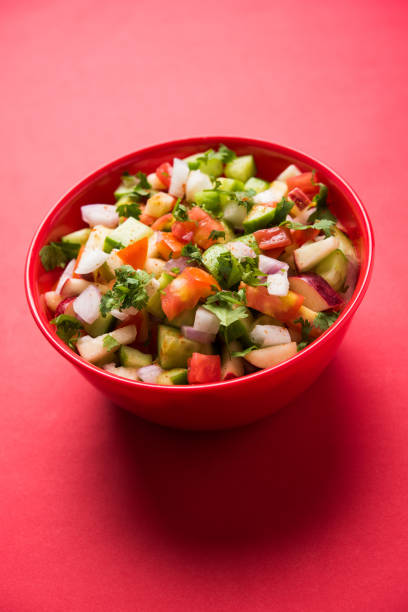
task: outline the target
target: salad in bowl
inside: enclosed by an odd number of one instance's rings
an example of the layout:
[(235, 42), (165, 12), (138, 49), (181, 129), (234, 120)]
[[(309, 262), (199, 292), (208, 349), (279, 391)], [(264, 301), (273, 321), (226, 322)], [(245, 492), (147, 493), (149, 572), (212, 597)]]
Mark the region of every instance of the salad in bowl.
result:
[(315, 171), (302, 172), (293, 162), (271, 180), (259, 174), (253, 154), (239, 155), (223, 144), (183, 158), (176, 157), (162, 163), (151, 173), (134, 170), (123, 174), (110, 202), (90, 202), (81, 206), (82, 226), (43, 246), (39, 254), (44, 270), (61, 270), (53, 288), (42, 294), (55, 333), (76, 353), (86, 361), (122, 378), (160, 385), (194, 385), (226, 381), (275, 366), (302, 351), (333, 324), (352, 296), (359, 274), (360, 265), (357, 249), (331, 209), (331, 195), (328, 187)]

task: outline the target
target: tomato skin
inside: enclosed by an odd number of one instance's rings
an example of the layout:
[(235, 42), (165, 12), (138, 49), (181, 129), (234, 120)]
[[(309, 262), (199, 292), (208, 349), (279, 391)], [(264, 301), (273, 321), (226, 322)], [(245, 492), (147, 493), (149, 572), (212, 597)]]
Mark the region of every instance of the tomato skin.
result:
[(170, 231), (173, 221), (173, 216), (171, 213), (167, 213), (158, 218), (152, 223), (151, 228), (156, 231), (160, 231), (168, 228)]
[(195, 231), (197, 227), (196, 223), (193, 221), (176, 221), (172, 226), (171, 230), (174, 236), (179, 240), (186, 243), (193, 241)]
[(217, 290), (219, 286), (216, 280), (209, 274), (203, 270), (191, 267), (186, 267), (181, 274), (174, 279), (164, 290), (161, 296), (161, 303), (163, 311), (170, 321), (175, 317), (185, 310), (189, 310), (195, 307), (200, 299), (208, 297), (214, 291), (213, 287)]
[(180, 242), (171, 232), (160, 232), (159, 238), (157, 242), (157, 248), (160, 254), (164, 259), (168, 260), (171, 258), (175, 259), (181, 256), (181, 252), (183, 247), (184, 247), (184, 243)]
[(118, 251), (117, 255), (121, 258), (124, 263), (130, 265), (136, 269), (141, 269), (144, 267), (146, 260), (148, 248), (148, 238), (146, 237)]
[(164, 162), (157, 168), (155, 172), (158, 178), (162, 183), (168, 189), (170, 185), (172, 173), (173, 169), (171, 164), (168, 162)]
[(207, 249), (218, 241), (216, 240), (210, 239), (210, 235), (213, 230), (218, 231), (225, 231), (224, 226), (199, 207), (193, 207), (189, 213), (190, 220), (197, 222), (197, 227), (194, 234), (194, 242), (202, 248)]
[(314, 229), (310, 228), (305, 230), (291, 230), (292, 238), (294, 243), (299, 246), (303, 245), (306, 241), (313, 240), (319, 234), (319, 230)]
[(254, 287), (241, 283), (241, 287), (245, 288), (247, 306), (277, 319), (283, 322), (291, 321), (295, 318), (304, 300), (304, 297), (293, 292), (289, 291), (288, 295), (284, 297), (269, 295), (266, 287), (260, 286)]
[(156, 221), (156, 218), (150, 215), (149, 215), (143, 211), (142, 211), (141, 215), (140, 213), (139, 221), (144, 224), (150, 226)]
[(313, 196), (319, 192), (319, 187), (314, 183), (318, 183), (318, 179), (315, 173), (310, 172), (306, 172), (297, 176), (288, 178), (286, 182), (288, 187), (289, 192), (298, 187), (305, 195), (309, 196)]
[(288, 246), (292, 243), (290, 232), (287, 228), (277, 226), (269, 228), (260, 230), (254, 232), (254, 236), (261, 250), (269, 251), (270, 250), (280, 248), (284, 248)]
[(189, 384), (203, 384), (217, 382), (221, 381), (221, 361), (219, 355), (206, 355), (198, 353), (193, 353), (192, 357), (188, 361), (188, 380)]

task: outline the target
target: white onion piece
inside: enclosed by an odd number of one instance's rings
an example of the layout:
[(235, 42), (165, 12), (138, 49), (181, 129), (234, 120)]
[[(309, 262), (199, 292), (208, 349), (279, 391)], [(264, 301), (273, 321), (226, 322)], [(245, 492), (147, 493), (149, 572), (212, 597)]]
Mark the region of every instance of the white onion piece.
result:
[(90, 250), (85, 249), (79, 261), (79, 263), (76, 269), (76, 274), (87, 274), (92, 272), (99, 268), (108, 258), (109, 254), (104, 252), (100, 249), (96, 249)]
[(273, 325), (255, 325), (250, 334), (250, 338), (252, 342), (261, 347), (271, 346), (289, 343), (291, 342), (291, 337), (289, 331), (284, 327)]
[(190, 171), (188, 165), (183, 161), (177, 158), (174, 158), (173, 163), (173, 169), (169, 189), (169, 194), (178, 197), (183, 197), (184, 195), (186, 184), (188, 177)]
[(301, 172), (297, 166), (293, 164), (291, 164), (285, 168), (277, 177), (276, 180), (281, 181), (285, 181), (290, 178), (298, 176), (302, 173)]
[(158, 280), (154, 278), (152, 278), (146, 286), (146, 292), (149, 298), (153, 296), (157, 291), (159, 288), (160, 284)]
[(206, 174), (198, 170), (194, 170), (189, 173), (186, 185), (186, 198), (188, 202), (193, 202), (196, 194), (201, 191), (212, 188), (212, 183), (210, 177)]
[(89, 324), (93, 324), (100, 314), (99, 308), (101, 299), (101, 295), (98, 289), (93, 285), (89, 285), (75, 300), (73, 304), (74, 311), (79, 318)]
[(307, 224), (310, 216), (316, 211), (316, 207), (309, 207), (311, 208), (306, 208), (301, 211), (299, 215), (296, 216), (293, 220), (294, 222), (303, 224)]
[(244, 220), (247, 214), (247, 211), (245, 206), (240, 205), (236, 202), (230, 201), (225, 207), (223, 213), (224, 219), (230, 223), (236, 228), (241, 228)]
[(207, 332), (199, 330), (193, 327), (189, 326), (182, 326), (181, 330), (185, 338), (197, 342), (205, 344), (212, 343), (215, 339), (215, 334), (211, 334)]
[(122, 321), (124, 321), (128, 319), (132, 316), (137, 314), (139, 311), (135, 308), (131, 306), (131, 307), (128, 308), (123, 310), (113, 309), (109, 313), (116, 318)]
[(267, 290), (269, 295), (282, 296), (282, 297), (287, 295), (289, 291), (289, 284), (287, 270), (282, 270), (267, 276)]
[(282, 270), (288, 270), (290, 266), (286, 263), (281, 261), (261, 254), (259, 257), (258, 267), (260, 271), (267, 275), (269, 274), (273, 274)]
[(149, 366), (145, 366), (138, 369), (138, 377), (144, 382), (151, 383), (155, 383), (158, 377), (163, 371), (161, 367), (157, 365), (151, 365)]
[(89, 204), (81, 207), (81, 213), (83, 221), (87, 223), (92, 227), (100, 224), (110, 228), (113, 228), (117, 226), (119, 222), (119, 216), (116, 210), (116, 205), (100, 204)]
[(286, 193), (287, 191), (287, 187), (286, 183), (279, 181), (275, 181), (271, 184), (270, 188), (264, 191), (257, 194), (253, 197), (253, 201), (257, 204), (271, 204), (279, 202)]
[(138, 380), (138, 373), (136, 368), (124, 367), (120, 366), (116, 367), (115, 363), (111, 362), (103, 366), (103, 369), (109, 372), (118, 376), (126, 378), (132, 380)]
[(194, 329), (211, 334), (217, 334), (220, 326), (220, 321), (216, 315), (205, 308), (201, 306), (197, 309), (195, 316), (194, 325)]
[(256, 254), (254, 250), (250, 247), (244, 243), (238, 240), (238, 241), (229, 242), (224, 246), (239, 260), (246, 258), (255, 258)]
[(77, 259), (72, 259), (67, 265), (61, 275), (55, 290), (56, 293), (60, 294), (63, 287), (66, 281), (72, 277), (75, 268), (76, 260)]
[(155, 172), (154, 172), (147, 175), (147, 179), (153, 190), (165, 190), (166, 188), (164, 184), (161, 181)]
[(170, 271), (175, 268), (178, 268), (181, 273), (187, 266), (192, 265), (188, 263), (188, 259), (185, 257), (178, 257), (180, 258), (172, 259), (168, 260), (164, 266), (164, 270), (169, 271)]

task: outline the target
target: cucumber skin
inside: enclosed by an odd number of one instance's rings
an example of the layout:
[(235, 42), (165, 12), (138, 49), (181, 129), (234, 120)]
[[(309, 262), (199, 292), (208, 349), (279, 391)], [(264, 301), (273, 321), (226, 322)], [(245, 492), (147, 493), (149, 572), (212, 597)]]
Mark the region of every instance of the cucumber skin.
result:
[(84, 245), (87, 241), (89, 237), (91, 230), (90, 228), (84, 228), (79, 230), (78, 230), (65, 235), (61, 238), (61, 241), (67, 243)]
[(314, 272), (323, 278), (335, 291), (339, 291), (344, 285), (347, 276), (348, 264), (348, 260), (342, 249), (336, 249), (319, 263), (315, 268)]
[[(217, 244), (210, 247), (203, 253), (202, 260), (204, 265), (211, 274), (220, 282), (220, 277), (218, 273), (218, 266), (217, 261), (220, 254), (229, 251), (226, 247), (227, 242), (222, 244)], [(249, 246), (259, 255), (259, 247), (253, 234), (248, 234), (239, 237), (230, 242), (240, 241)], [(234, 282), (230, 282), (228, 286), (231, 286), (240, 280), (239, 278)]]
[(94, 323), (90, 324), (84, 323), (83, 326), (85, 330), (90, 336), (95, 337), (102, 335), (110, 331), (112, 327), (114, 318), (110, 313), (105, 317), (99, 316)]
[(119, 350), (119, 355), (120, 361), (122, 366), (126, 367), (130, 367), (137, 368), (146, 366), (152, 364), (152, 355), (145, 354), (138, 350), (128, 346), (122, 345)]
[(259, 178), (255, 177), (251, 177), (246, 181), (245, 186), (244, 185), (246, 191), (247, 191), (251, 189), (255, 191), (257, 192), (255, 193), (260, 193), (266, 190), (270, 187), (270, 183)]
[(159, 325), (158, 330), (158, 359), (161, 367), (165, 369), (186, 368), (188, 360), (194, 352), (206, 354), (212, 354), (212, 349), (211, 345), (206, 345), (186, 339), (179, 330), (167, 325)]
[(273, 221), (275, 214), (275, 209), (270, 207), (264, 207), (264, 212), (258, 216), (251, 217), (251, 210), (247, 217), (243, 222), (244, 230), (248, 233), (258, 231), (256, 230), (267, 228)]
[(256, 168), (253, 156), (251, 155), (237, 157), (233, 160), (227, 163), (225, 167), (225, 176), (228, 178), (236, 179), (241, 181), (245, 183), (249, 178), (253, 177), (256, 173)]
[(161, 297), (160, 290), (162, 290), (170, 284), (174, 278), (173, 276), (166, 272), (162, 272), (158, 280), (159, 284), (158, 291), (151, 296), (147, 303), (146, 308), (147, 312), (160, 319), (164, 319), (164, 314), (161, 305)]
[(188, 384), (187, 372), (187, 368), (173, 368), (175, 369), (168, 370), (161, 373), (157, 379), (157, 384), (166, 385), (179, 385)]

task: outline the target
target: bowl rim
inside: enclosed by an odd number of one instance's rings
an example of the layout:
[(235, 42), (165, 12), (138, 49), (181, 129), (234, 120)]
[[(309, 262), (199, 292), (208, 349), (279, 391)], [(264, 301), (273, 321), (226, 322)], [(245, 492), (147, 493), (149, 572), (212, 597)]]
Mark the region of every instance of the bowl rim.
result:
[[(225, 136), (192, 137), (167, 141), (141, 148), (105, 164), (81, 180), (66, 192), (48, 212), (40, 223), (31, 241), (26, 258), (24, 279), (26, 296), (31, 313), (40, 331), (55, 349), (75, 366), (97, 376), (101, 376), (107, 383), (112, 382), (136, 391), (140, 388), (162, 392), (172, 389), (188, 393), (199, 393), (205, 390), (218, 390), (255, 381), (259, 378), (280, 372), (292, 366), (295, 361), (299, 363), (324, 344), (328, 342), (334, 333), (347, 325), (359, 306), (367, 290), (372, 273), (374, 253), (374, 236), (371, 221), (358, 195), (342, 176), (325, 164), (300, 150), (267, 141), (245, 137)], [(54, 216), (76, 195), (85, 187), (101, 177), (132, 160), (136, 156), (145, 157), (165, 149), (187, 145), (210, 145), (225, 142), (232, 146), (254, 146), (289, 157), (313, 167), (329, 175), (347, 197), (348, 203), (353, 202), (353, 214), (358, 218), (364, 229), (361, 238), (367, 251), (367, 258), (360, 287), (354, 294), (336, 321), (312, 343), (292, 357), (274, 366), (238, 378), (212, 383), (188, 385), (160, 385), (122, 378), (88, 362), (74, 352), (60, 340), (42, 320), (35, 304), (34, 287), (37, 276), (34, 272), (34, 254), (42, 244), (44, 235), (52, 228)]]

